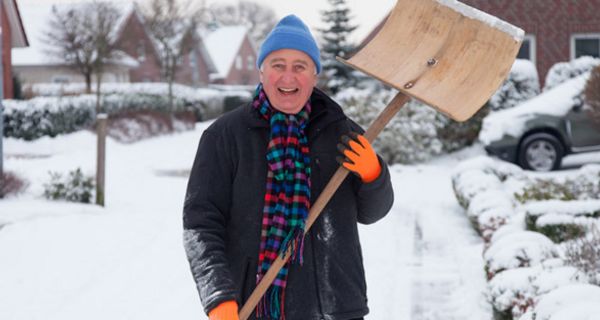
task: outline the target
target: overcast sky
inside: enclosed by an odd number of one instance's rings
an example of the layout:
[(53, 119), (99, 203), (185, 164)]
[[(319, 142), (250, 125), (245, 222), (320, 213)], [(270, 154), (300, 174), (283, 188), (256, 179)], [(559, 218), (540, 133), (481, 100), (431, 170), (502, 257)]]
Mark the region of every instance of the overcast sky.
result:
[[(378, 24), (393, 7), (397, 0), (347, 0), (351, 10), (351, 13), (354, 17), (353, 22), (360, 26), (354, 33), (351, 40), (360, 41), (369, 33), (372, 28)], [(326, 0), (251, 0), (269, 6), (273, 8), (279, 19), (288, 14), (295, 14), (308, 24), (316, 36), (316, 28), (321, 26), (320, 15), (320, 11), (329, 8), (329, 2)], [(222, 3), (229, 2), (233, 4), (234, 0), (207, 0), (208, 4), (217, 2)]]
[[(358, 26), (351, 37), (351, 41), (359, 42), (376, 26), (395, 5), (397, 0), (347, 0), (353, 17), (352, 22)], [(328, 0), (251, 0), (265, 5), (274, 9), (278, 19), (290, 14), (296, 14), (310, 27), (314, 35), (317, 36), (315, 28), (322, 27), (320, 11), (330, 8)], [(78, 2), (82, 0), (17, 0), (19, 6), (32, 5), (32, 3), (47, 2), (55, 3), (66, 2)], [(207, 4), (217, 3), (234, 3), (240, 0), (206, 0)], [(149, 0), (134, 0), (138, 2), (144, 2)]]

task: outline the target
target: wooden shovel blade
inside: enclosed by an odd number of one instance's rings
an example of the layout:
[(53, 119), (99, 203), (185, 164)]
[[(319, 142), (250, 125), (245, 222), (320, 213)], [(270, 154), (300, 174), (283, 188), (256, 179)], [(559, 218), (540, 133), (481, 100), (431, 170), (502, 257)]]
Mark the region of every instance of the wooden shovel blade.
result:
[(397, 89), (406, 94), (431, 106), (457, 121), (467, 120), (486, 102), (502, 83), (508, 74), (514, 61), (523, 37), (523, 31), (503, 21), (454, 0), (399, 0), (382, 28), (372, 40), (349, 60), (337, 59)]

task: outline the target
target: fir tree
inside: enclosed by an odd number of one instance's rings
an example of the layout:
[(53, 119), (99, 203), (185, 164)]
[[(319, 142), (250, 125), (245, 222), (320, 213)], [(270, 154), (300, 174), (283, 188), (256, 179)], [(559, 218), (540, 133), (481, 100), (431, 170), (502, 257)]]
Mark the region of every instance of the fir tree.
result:
[(321, 88), (333, 94), (335, 94), (343, 88), (347, 86), (352, 86), (355, 82), (353, 74), (353, 69), (335, 60), (337, 55), (346, 59), (354, 50), (348, 39), (350, 35), (357, 27), (350, 22), (350, 9), (345, 0), (327, 0), (332, 8), (321, 12), (322, 20), (325, 23), (326, 27), (319, 30), (322, 39), (321, 52), (322, 65)]

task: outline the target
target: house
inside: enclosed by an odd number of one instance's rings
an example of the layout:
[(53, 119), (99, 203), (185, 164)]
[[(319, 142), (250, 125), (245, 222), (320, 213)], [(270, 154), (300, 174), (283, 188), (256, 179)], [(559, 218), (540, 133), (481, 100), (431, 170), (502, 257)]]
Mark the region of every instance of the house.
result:
[[(600, 57), (600, 0), (573, 0), (569, 1), (557, 0), (461, 0), (461, 2), (496, 16), (523, 29), (527, 33), (517, 58), (531, 60), (537, 68), (542, 86), (549, 69), (556, 63), (567, 61), (586, 55), (596, 57)], [(375, 35), (377, 30), (383, 25), (385, 18), (375, 28), (360, 45), (363, 46)]]
[(13, 98), (13, 91), (12, 60), (11, 49), (27, 47), (29, 45), (28, 40), (21, 18), (19, 9), (16, 0), (0, 0), (2, 9), (0, 18), (1, 22), (2, 38), (2, 83), (3, 85), (2, 98), (9, 99)]
[[(51, 1), (35, 0), (21, 0), (21, 11), (25, 21), (24, 25), (31, 42), (28, 48), (13, 50), (13, 70), (23, 84), (85, 82), (84, 76), (75, 69), (66, 64), (64, 60), (50, 54), (51, 48), (44, 40), (44, 36), (47, 31), (53, 8), (60, 10), (67, 10), (79, 4), (60, 3), (56, 4)], [(107, 82), (129, 82), (130, 70), (140, 67), (138, 61), (122, 51), (120, 57), (108, 65), (102, 79)], [(114, 29), (119, 30), (125, 19), (120, 18)], [(115, 31), (115, 38), (118, 33)]]
[[(122, 18), (116, 28), (115, 40), (118, 48), (137, 60), (140, 65), (129, 70), (129, 81), (134, 82), (157, 82), (162, 81), (160, 54), (160, 47), (152, 37), (150, 32), (147, 28), (145, 20), (136, 3), (123, 4), (120, 11), (123, 12)], [(175, 76), (175, 82), (195, 87), (204, 86), (209, 85), (209, 74), (215, 72), (216, 70), (200, 36), (195, 36), (186, 43), (186, 52), (179, 62), (179, 67)]]
[(242, 26), (225, 26), (217, 29), (204, 36), (204, 43), (216, 68), (216, 72), (210, 75), (211, 79), (211, 83), (230, 85), (253, 85), (259, 82), (258, 72), (256, 68), (256, 64), (257, 54), (248, 35), (247, 28)]
[[(54, 4), (50, 1), (36, 0), (19, 1), (21, 5), (21, 13), (24, 23), (24, 27), (30, 41), (29, 48), (13, 48), (13, 71), (23, 84), (85, 82), (84, 76), (71, 66), (67, 65), (65, 61), (49, 53), (52, 49), (44, 40), (52, 14), (53, 6), (58, 10), (67, 10), (77, 4), (70, 4), (66, 3)], [(102, 79), (107, 82), (130, 82), (130, 70), (140, 67), (138, 61), (125, 53), (121, 53), (119, 58), (111, 62), (107, 67)], [(119, 22), (116, 26), (123, 24)]]

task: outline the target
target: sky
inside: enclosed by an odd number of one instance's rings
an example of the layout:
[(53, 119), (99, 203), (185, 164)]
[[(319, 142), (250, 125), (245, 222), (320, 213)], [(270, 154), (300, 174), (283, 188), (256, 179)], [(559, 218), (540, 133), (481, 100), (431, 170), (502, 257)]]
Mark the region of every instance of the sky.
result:
[[(396, 0), (347, 0), (352, 14), (354, 16), (353, 23), (360, 26), (355, 30), (351, 40), (355, 42), (360, 42), (386, 15), (393, 7), (396, 3)], [(281, 18), (289, 14), (294, 14), (298, 16), (310, 27), (314, 35), (316, 32), (316, 28), (321, 26), (320, 15), (320, 10), (325, 10), (329, 8), (329, 2), (325, 0), (252, 0), (273, 8), (278, 18)], [(221, 0), (207, 0), (208, 4), (224, 2)], [(237, 1), (228, 0), (229, 4)]]
[[(351, 41), (358, 43), (381, 21), (397, 2), (396, 0), (347, 0), (353, 18), (352, 22), (358, 27), (350, 38)], [(274, 10), (278, 20), (288, 14), (294, 14), (300, 17), (311, 29), (313, 35), (317, 36), (317, 28), (322, 26), (320, 12), (330, 7), (328, 0), (250, 0), (270, 7)], [(42, 2), (50, 2), (54, 3), (69, 2), (77, 2), (82, 0), (17, 0), (19, 6), (30, 5)], [(215, 3), (235, 3), (240, 0), (205, 0), (208, 5)], [(149, 0), (135, 0), (138, 2), (145, 2)]]

